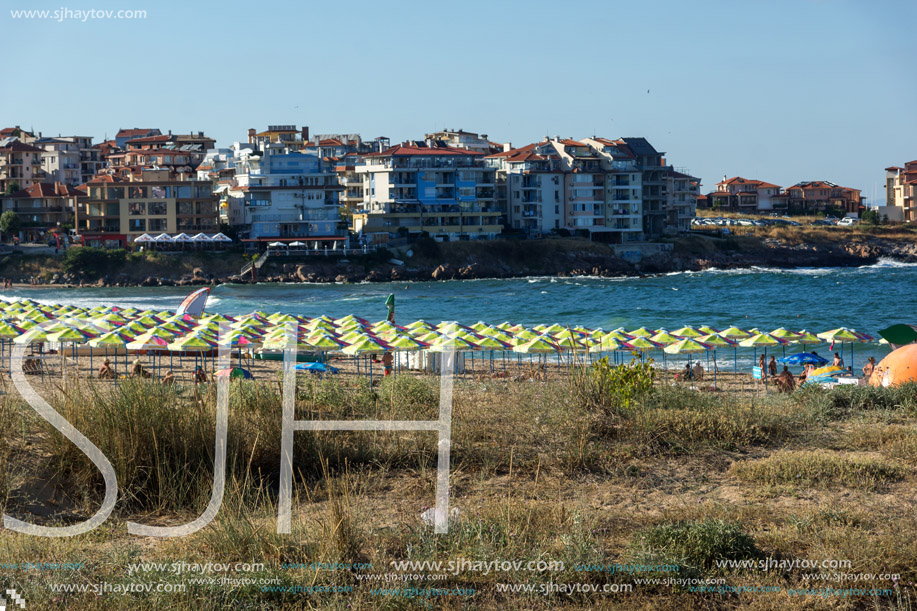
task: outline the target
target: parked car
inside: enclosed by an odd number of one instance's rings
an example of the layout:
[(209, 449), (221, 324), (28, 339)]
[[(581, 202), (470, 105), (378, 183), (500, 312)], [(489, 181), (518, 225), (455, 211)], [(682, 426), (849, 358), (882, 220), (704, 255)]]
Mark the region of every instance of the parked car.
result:
[(846, 217), (837, 222), (837, 225), (844, 226), (851, 226), (855, 225), (858, 221), (858, 219), (850, 217)]

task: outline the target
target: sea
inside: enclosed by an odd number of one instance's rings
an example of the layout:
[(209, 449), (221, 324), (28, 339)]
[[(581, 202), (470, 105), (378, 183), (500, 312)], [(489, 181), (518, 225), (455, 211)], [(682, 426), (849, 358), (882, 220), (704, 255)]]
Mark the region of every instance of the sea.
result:
[[(351, 314), (373, 321), (386, 319), (385, 297), (395, 295), (397, 324), (406, 324), (415, 320), (501, 323), (505, 321), (530, 326), (555, 323), (605, 329), (646, 327), (674, 330), (685, 325), (709, 325), (719, 329), (734, 326), (769, 331), (780, 327), (817, 333), (843, 326), (876, 336), (878, 331), (896, 323), (914, 323), (917, 316), (917, 265), (882, 259), (874, 265), (846, 268), (829, 267), (786, 269), (759, 268), (678, 272), (638, 278), (558, 277), (352, 284), (297, 283), (215, 286), (208, 301), (206, 311), (236, 315), (258, 310), (309, 316), (327, 315), (336, 318)], [(159, 310), (176, 308), (191, 287), (76, 288), (30, 287), (4, 290), (0, 295), (4, 299), (28, 298), (47, 303), (64, 303), (82, 306), (113, 305)], [(889, 351), (885, 345), (867, 344), (854, 346), (859, 361), (868, 354), (879, 358)], [(730, 356), (750, 360), (753, 351), (726, 349)], [(829, 346), (813, 347), (825, 356)]]

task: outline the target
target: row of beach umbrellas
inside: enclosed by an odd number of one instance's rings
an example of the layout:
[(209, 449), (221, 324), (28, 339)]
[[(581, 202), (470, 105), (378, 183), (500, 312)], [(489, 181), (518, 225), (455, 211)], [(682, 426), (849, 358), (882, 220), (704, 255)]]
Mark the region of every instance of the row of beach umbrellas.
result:
[(221, 340), (242, 354), (242, 350), (280, 350), (295, 346), (298, 351), (322, 354), (335, 353), (357, 357), (388, 352), (428, 351), (433, 353), (453, 350), (471, 355), (473, 369), (475, 353), (489, 353), (493, 369), (495, 352), (502, 355), (505, 369), (507, 353), (538, 355), (545, 359), (552, 355), (559, 359), (587, 359), (598, 355), (632, 353), (644, 358), (649, 352), (660, 351), (665, 365), (666, 355), (710, 353), (732, 347), (737, 370), (737, 348), (772, 349), (793, 345), (806, 346), (828, 343), (846, 345), (876, 341), (871, 336), (843, 327), (820, 333), (782, 328), (766, 331), (733, 327), (719, 330), (709, 326), (686, 326), (673, 330), (647, 328), (607, 330), (557, 324), (525, 326), (508, 322), (493, 325), (483, 322), (465, 325), (454, 322), (431, 323), (421, 319), (401, 327), (387, 320), (373, 323), (353, 315), (336, 318), (326, 316), (308, 317), (258, 311), (238, 316), (211, 314), (197, 318), (172, 312), (101, 306), (91, 308), (22, 300), (0, 303), (0, 340), (26, 344), (46, 342), (105, 349), (144, 351), (160, 355), (176, 353), (214, 353)]

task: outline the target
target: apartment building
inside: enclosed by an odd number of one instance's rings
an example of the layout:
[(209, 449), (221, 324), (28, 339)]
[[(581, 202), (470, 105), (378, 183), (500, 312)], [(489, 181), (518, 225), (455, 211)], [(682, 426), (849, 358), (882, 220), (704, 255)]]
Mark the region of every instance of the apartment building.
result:
[(83, 183), (80, 143), (75, 138), (51, 137), (40, 137), (34, 141), (33, 145), (44, 150), (41, 154), (41, 165), (43, 173), (43, 180), (50, 182), (58, 182), (69, 185), (77, 185)]
[(808, 213), (826, 210), (830, 208), (837, 209), (845, 213), (859, 213), (863, 207), (865, 200), (862, 196), (860, 190), (840, 186), (828, 181), (803, 181), (786, 188), (782, 194), (772, 197), (774, 207), (786, 210), (791, 213)]
[(914, 222), (917, 218), (917, 160), (905, 163), (904, 167), (893, 166), (886, 169), (886, 204), (878, 209), (879, 214), (894, 222)]
[(20, 217), (20, 240), (31, 241), (72, 222), (78, 199), (81, 193), (71, 186), (59, 182), (49, 183), (44, 182), (35, 184), (11, 194), (0, 197), (0, 213), (11, 210)]
[(44, 180), (45, 174), (42, 168), (41, 156), (44, 151), (40, 148), (20, 141), (17, 136), (11, 136), (0, 139), (0, 192), (9, 193), (25, 189)]
[(494, 202), (494, 170), (483, 165), (481, 153), (445, 146), (434, 146), (432, 142), (407, 142), (384, 151), (365, 155), (355, 171), (363, 180), (364, 201), (353, 215), (353, 228), (368, 242), (381, 243), (401, 237), (416, 236), (426, 233), (440, 241), (491, 239), (500, 234), (502, 229), (501, 213)]
[[(613, 140), (597, 137), (580, 140), (554, 138), (487, 156), (484, 162), (496, 172), (498, 203), (506, 212), (510, 229), (534, 236), (562, 229), (608, 243), (624, 243), (688, 229), (695, 210), (699, 180), (665, 166), (663, 157), (643, 138)], [(647, 211), (644, 192), (647, 179), (655, 189), (650, 200), (651, 210)]]
[(169, 169), (137, 168), (123, 173), (123, 177), (108, 175), (99, 176), (86, 184), (87, 197), (77, 203), (75, 215), (75, 230), (82, 236), (85, 246), (128, 247), (135, 238), (144, 233), (158, 234), (163, 232), (171, 234), (184, 233), (192, 235), (200, 232), (213, 233), (218, 231), (217, 197), (213, 194), (211, 181), (196, 181), (186, 174), (177, 174)]
[(781, 188), (777, 185), (767, 182), (754, 179), (748, 179), (738, 176), (730, 178), (724, 176), (722, 181), (718, 182), (714, 192), (707, 194), (706, 200), (712, 207), (752, 213), (759, 211), (785, 210), (786, 202), (783, 198), (773, 199), (781, 193)]
[(210, 171), (217, 179), (216, 191), (221, 194), (221, 217), (238, 230), (242, 242), (253, 249), (275, 241), (287, 242), (304, 241), (311, 247), (346, 245), (348, 235), (340, 217), (340, 186), (333, 168), (313, 153), (290, 149), (285, 143), (264, 140), (257, 145), (236, 143), (233, 148), (233, 157), (224, 164), (222, 174), (217, 167)]
[(484, 165), (495, 170), (495, 193), (497, 207), (504, 212), (507, 226), (511, 231), (522, 232), (531, 237), (537, 237), (565, 226), (565, 180), (559, 156), (548, 141), (513, 149), (507, 144), (505, 151), (487, 156), (483, 160)]
[(700, 179), (672, 169), (666, 175), (666, 192), (667, 196), (666, 209), (665, 231), (669, 233), (685, 232), (691, 230), (691, 222), (695, 216), (698, 198), (701, 184)]

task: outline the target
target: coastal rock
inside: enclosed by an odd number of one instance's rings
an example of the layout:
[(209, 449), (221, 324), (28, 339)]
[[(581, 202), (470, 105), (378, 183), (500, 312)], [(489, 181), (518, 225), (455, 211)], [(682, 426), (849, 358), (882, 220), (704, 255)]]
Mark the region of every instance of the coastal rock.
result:
[(476, 278), (477, 276), (476, 272), (477, 264), (470, 264), (472, 265), (467, 265), (459, 269), (458, 271), (459, 277), (467, 279)]
[(343, 274), (340, 274), (335, 277), (335, 282), (342, 283), (347, 283), (349, 280), (347, 276)]
[(449, 264), (444, 264), (436, 267), (434, 271), (432, 272), (431, 277), (435, 280), (453, 279), (455, 276), (455, 272)]

